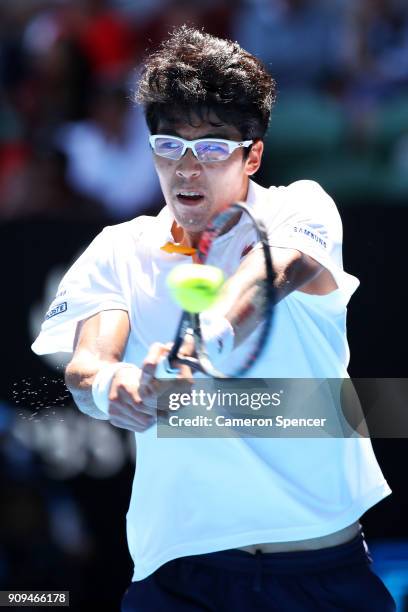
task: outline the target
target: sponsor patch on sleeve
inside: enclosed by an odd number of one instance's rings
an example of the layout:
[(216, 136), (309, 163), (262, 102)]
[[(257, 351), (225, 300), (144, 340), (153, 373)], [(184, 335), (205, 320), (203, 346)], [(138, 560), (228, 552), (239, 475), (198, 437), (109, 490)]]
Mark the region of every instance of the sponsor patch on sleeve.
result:
[(325, 239), (320, 235), (316, 232), (314, 232), (307, 227), (305, 226), (294, 226), (293, 229), (294, 234), (300, 234), (309, 238), (324, 248), (327, 248), (327, 243)]
[(62, 302), (51, 309), (47, 312), (45, 316), (45, 320), (47, 320), (66, 311), (67, 309), (67, 302)]

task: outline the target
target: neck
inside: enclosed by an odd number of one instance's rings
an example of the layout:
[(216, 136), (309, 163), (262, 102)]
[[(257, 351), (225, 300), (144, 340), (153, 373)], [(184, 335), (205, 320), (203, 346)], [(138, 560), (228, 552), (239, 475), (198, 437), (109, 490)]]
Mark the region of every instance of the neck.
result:
[[(174, 221), (171, 231), (173, 237), (175, 242), (183, 246), (197, 248), (201, 238), (202, 232), (193, 233), (188, 231)], [(220, 235), (227, 233), (231, 228), (237, 224), (243, 212), (237, 212), (224, 227)]]
[(183, 246), (191, 247), (195, 248), (197, 247), (201, 237), (201, 232), (196, 233), (188, 232), (186, 229), (179, 225), (174, 220), (172, 227), (171, 232), (175, 242)]

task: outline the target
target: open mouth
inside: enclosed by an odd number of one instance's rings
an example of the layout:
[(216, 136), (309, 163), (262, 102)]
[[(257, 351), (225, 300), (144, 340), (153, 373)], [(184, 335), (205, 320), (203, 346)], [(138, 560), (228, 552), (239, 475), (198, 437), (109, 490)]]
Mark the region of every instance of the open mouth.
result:
[(176, 196), (178, 201), (183, 204), (188, 205), (193, 205), (201, 202), (204, 198), (204, 197), (201, 193), (192, 191), (181, 191)]

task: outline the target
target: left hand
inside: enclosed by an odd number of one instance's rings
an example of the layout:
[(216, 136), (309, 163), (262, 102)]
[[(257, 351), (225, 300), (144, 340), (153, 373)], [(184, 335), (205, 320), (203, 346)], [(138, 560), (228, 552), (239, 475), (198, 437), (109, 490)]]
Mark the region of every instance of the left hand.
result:
[[(142, 366), (142, 375), (140, 381), (139, 392), (144, 401), (147, 405), (157, 406), (158, 416), (161, 413), (167, 413), (167, 407), (158, 407), (157, 402), (160, 395), (173, 389), (180, 393), (180, 385), (187, 386), (186, 392), (190, 388), (193, 382), (193, 375), (190, 367), (186, 365), (182, 364), (177, 365), (177, 361), (172, 363), (173, 368), (178, 368), (179, 372), (176, 377), (172, 376), (165, 377), (161, 376), (155, 377), (157, 368), (160, 362), (166, 358), (172, 347), (172, 343), (165, 344), (157, 343), (153, 343), (150, 347)], [(186, 335), (186, 338), (179, 350), (179, 355), (188, 357), (194, 355), (195, 350), (194, 343), (194, 338), (190, 335)]]

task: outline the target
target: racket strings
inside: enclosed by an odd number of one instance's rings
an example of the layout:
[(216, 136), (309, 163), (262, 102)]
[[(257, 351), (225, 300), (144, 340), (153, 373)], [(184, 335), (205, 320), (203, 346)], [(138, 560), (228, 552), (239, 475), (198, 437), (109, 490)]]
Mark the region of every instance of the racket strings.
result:
[[(264, 351), (271, 329), (276, 294), (274, 285), (275, 279), (271, 253), (266, 229), (262, 221), (255, 218), (251, 211), (245, 204), (236, 203), (217, 215), (203, 232), (197, 250), (197, 258), (200, 264), (205, 264), (209, 256), (214, 240), (221, 235), (234, 216), (239, 212), (243, 212), (249, 216), (255, 230), (263, 251), (265, 267), (265, 279), (262, 283), (264, 292), (261, 314), (261, 326), (257, 334), (257, 339), (240, 366), (236, 368), (233, 374), (225, 374), (214, 367), (207, 354), (201, 331), (199, 314), (183, 312), (179, 325), (174, 345), (167, 358), (170, 365), (175, 361), (179, 364), (189, 365), (193, 370), (202, 372), (214, 378), (241, 377), (249, 371)], [(187, 333), (194, 335), (196, 356), (182, 356), (178, 354)]]

